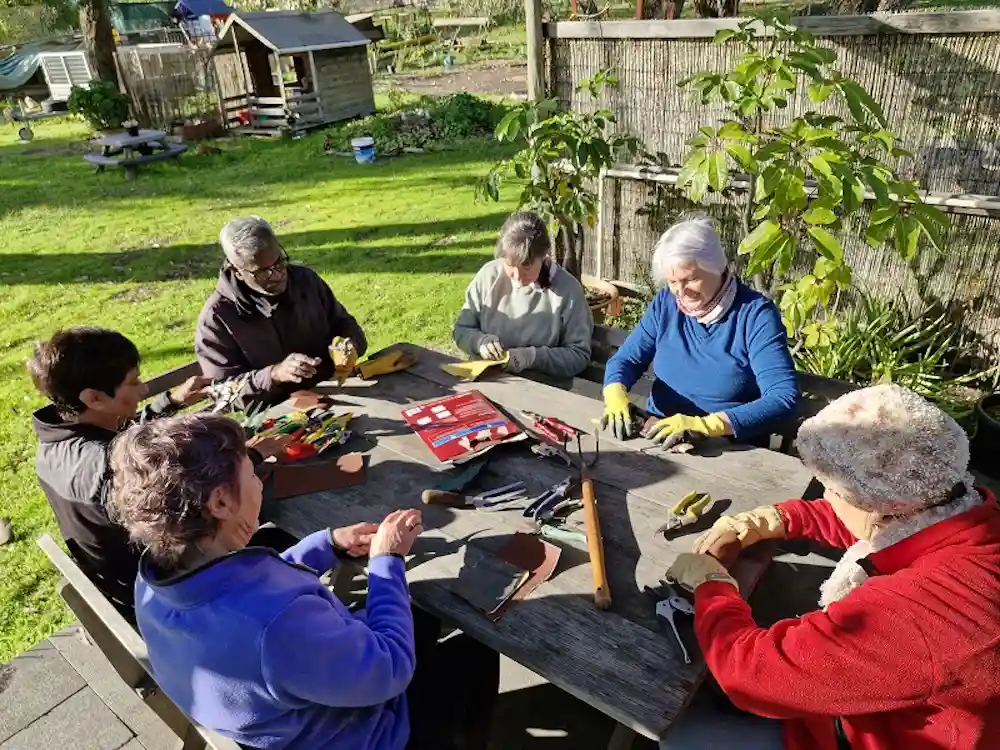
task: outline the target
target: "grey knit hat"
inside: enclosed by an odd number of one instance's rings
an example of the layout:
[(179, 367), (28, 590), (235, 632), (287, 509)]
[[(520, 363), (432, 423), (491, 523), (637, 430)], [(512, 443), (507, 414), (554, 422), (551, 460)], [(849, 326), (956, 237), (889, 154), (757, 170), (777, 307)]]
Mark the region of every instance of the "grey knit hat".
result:
[(824, 483), (856, 507), (886, 515), (906, 515), (927, 507), (946, 502), (966, 493), (961, 489), (965, 482), (971, 491), (971, 478), (968, 474), (969, 442), (964, 430), (949, 416), (914, 392), (896, 385), (878, 385), (849, 393), (832, 402), (814, 417), (805, 421), (799, 431), (796, 442), (802, 461)]

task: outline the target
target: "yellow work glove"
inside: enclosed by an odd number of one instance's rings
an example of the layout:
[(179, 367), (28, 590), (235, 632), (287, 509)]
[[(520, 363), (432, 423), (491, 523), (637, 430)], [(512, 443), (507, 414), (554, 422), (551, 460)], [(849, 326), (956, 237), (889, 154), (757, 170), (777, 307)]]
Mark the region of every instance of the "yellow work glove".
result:
[(338, 383), (342, 385), (353, 373), (359, 355), (353, 342), (349, 339), (339, 336), (334, 338), (329, 347), (329, 352), (335, 368), (334, 376)]
[(720, 414), (716, 413), (703, 417), (695, 417), (683, 415), (676, 415), (662, 419), (654, 423), (648, 430), (645, 437), (667, 450), (683, 442), (691, 442), (706, 437), (716, 437), (726, 435), (727, 425)]
[(666, 579), (675, 583), (692, 592), (704, 583), (711, 581), (720, 581), (728, 583), (738, 589), (737, 583), (722, 564), (713, 557), (705, 554), (680, 553), (665, 574)]
[(457, 378), (470, 381), (475, 380), (490, 368), (506, 364), (509, 360), (509, 352), (505, 352), (500, 360), (473, 360), (465, 362), (453, 363), (449, 363), (440, 365), (440, 369)]
[(357, 367), (362, 378), (367, 379), (404, 370), (416, 363), (416, 356), (410, 352), (398, 350), (380, 355), (366, 361)]
[(697, 538), (692, 549), (697, 553), (705, 553), (721, 544), (738, 541), (743, 549), (763, 540), (785, 538), (787, 533), (783, 518), (776, 506), (763, 506), (731, 516), (725, 515), (716, 520), (712, 527)]
[(633, 420), (632, 405), (629, 399), (627, 390), (622, 383), (612, 383), (603, 388), (604, 411), (601, 421), (601, 429), (610, 429), (614, 437), (619, 440), (635, 437), (636, 429)]

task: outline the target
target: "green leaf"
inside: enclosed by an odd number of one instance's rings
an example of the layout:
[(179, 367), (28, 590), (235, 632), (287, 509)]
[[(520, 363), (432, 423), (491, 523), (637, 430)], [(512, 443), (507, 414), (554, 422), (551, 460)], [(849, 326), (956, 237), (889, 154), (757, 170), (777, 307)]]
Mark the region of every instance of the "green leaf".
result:
[(897, 251), (904, 260), (909, 261), (913, 259), (916, 255), (918, 250), (921, 227), (917, 220), (909, 216), (904, 217), (897, 217), (895, 229), (896, 233), (896, 245)]
[(917, 223), (935, 249), (940, 252), (943, 250), (944, 244), (942, 233), (948, 228), (949, 224), (945, 214), (935, 207), (920, 203), (913, 206), (911, 210), (911, 216)]
[(722, 85), (720, 90), (723, 99), (730, 102), (738, 100), (740, 98), (742, 91), (740, 84), (731, 80), (727, 80)]
[(716, 34), (713, 40), (713, 43), (720, 44), (726, 42), (736, 35), (737, 31), (733, 29), (721, 29)]
[(739, 167), (748, 172), (752, 171), (754, 161), (749, 149), (744, 145), (737, 143), (728, 143), (725, 147), (727, 153), (732, 157)]
[(840, 79), (839, 86), (849, 108), (856, 121), (860, 124), (867, 125), (871, 117), (883, 128), (888, 127), (881, 108), (866, 90), (857, 83), (849, 79)]
[(770, 212), (771, 208), (770, 204), (762, 204), (756, 208), (752, 215), (752, 219), (755, 221), (760, 221), (768, 216)]
[(842, 263), (844, 250), (839, 241), (829, 232), (823, 228), (815, 226), (808, 228), (807, 232), (813, 241), (813, 243), (819, 253), (824, 257), (836, 263)]
[(743, 239), (738, 248), (738, 254), (743, 255), (752, 253), (757, 250), (770, 245), (781, 233), (781, 229), (779, 225), (772, 220), (766, 220), (760, 224), (748, 235)]
[(776, 141), (766, 145), (758, 150), (756, 157), (758, 161), (768, 161), (778, 156), (787, 154), (790, 150), (789, 144), (782, 141)]
[(734, 141), (748, 143), (754, 143), (757, 139), (756, 135), (745, 130), (740, 123), (733, 121), (726, 121), (719, 129), (717, 133), (718, 137), (726, 141)]
[(775, 243), (777, 246), (774, 252), (776, 254), (778, 275), (783, 276), (788, 273), (794, 260), (795, 251), (796, 247), (794, 239), (786, 233), (782, 233), (780, 239)]
[(894, 203), (877, 206), (871, 211), (870, 224), (875, 225), (880, 225), (895, 218), (898, 214), (899, 210), (898, 205)]
[(708, 158), (708, 167), (707, 174), (708, 184), (717, 192), (721, 192), (728, 184), (729, 177), (726, 153), (722, 151), (718, 151), (711, 154)]
[(495, 137), (501, 141), (511, 141), (516, 138), (520, 130), (520, 118), (523, 112), (519, 109), (514, 109), (506, 114), (497, 125), (495, 131)]
[(708, 188), (709, 184), (709, 180), (708, 176), (711, 159), (708, 158), (698, 166), (692, 177), (690, 188), (690, 196), (693, 201), (700, 202)]
[(820, 279), (825, 279), (836, 266), (837, 265), (834, 261), (822, 256), (815, 261), (813, 275)]
[(769, 165), (758, 177), (756, 181), (755, 192), (755, 200), (762, 201), (773, 194), (780, 183), (782, 175), (782, 170), (778, 167), (774, 165)]
[(809, 158), (808, 162), (816, 175), (821, 175), (828, 178), (833, 175), (833, 170), (827, 158), (824, 154), (815, 154)]
[(813, 205), (810, 209), (803, 214), (802, 218), (808, 223), (816, 225), (828, 225), (834, 223), (837, 218), (834, 212), (828, 208), (821, 206)]

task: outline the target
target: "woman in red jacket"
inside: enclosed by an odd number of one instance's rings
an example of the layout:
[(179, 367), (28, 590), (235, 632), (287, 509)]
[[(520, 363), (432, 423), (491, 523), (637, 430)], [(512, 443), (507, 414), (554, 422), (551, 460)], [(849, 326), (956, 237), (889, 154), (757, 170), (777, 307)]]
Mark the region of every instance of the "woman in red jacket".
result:
[[(1000, 747), (1000, 513), (991, 492), (972, 487), (967, 436), (954, 420), (912, 392), (894, 385), (880, 385), (847, 394), (804, 423), (796, 441), (803, 461), (825, 485), (825, 499), (816, 502), (794, 500), (719, 519), (695, 544), (696, 554), (681, 554), (667, 575), (695, 592), (695, 629), (708, 665), (723, 690), (738, 707), (761, 716), (784, 720), (784, 746), (789, 750), (984, 750)], [(730, 574), (706, 550), (737, 540), (744, 548), (762, 539), (802, 538), (847, 551), (821, 589), (821, 610), (765, 628), (757, 627)]]

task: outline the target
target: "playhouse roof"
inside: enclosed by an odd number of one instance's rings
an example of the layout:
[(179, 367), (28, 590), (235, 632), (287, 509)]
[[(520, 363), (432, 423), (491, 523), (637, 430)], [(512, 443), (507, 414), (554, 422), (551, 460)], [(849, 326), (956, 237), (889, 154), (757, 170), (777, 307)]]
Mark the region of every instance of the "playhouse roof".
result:
[(296, 11), (240, 12), (231, 14), (220, 34), (214, 51), (230, 49), (234, 46), (234, 34), (238, 43), (253, 38), (275, 51), (284, 54), (368, 45), (369, 39), (348, 22), (341, 14), (330, 10), (309, 13)]

